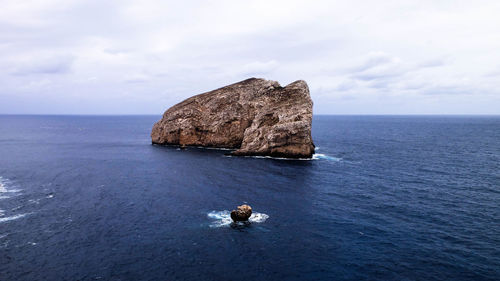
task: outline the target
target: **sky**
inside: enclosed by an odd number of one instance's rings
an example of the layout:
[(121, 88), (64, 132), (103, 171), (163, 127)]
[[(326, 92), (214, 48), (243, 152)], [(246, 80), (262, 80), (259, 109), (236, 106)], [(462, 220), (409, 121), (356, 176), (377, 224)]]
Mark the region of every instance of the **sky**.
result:
[(411, 1), (250, 1), (163, 1), (143, 0), (139, 1), (51, 0), (0, 0), (0, 114), (161, 114), (169, 107), (189, 97), (252, 77), (276, 80), (283, 86), (301, 78), (308, 83), (314, 104), (314, 114), (500, 114), (500, 1), (421, 0)]

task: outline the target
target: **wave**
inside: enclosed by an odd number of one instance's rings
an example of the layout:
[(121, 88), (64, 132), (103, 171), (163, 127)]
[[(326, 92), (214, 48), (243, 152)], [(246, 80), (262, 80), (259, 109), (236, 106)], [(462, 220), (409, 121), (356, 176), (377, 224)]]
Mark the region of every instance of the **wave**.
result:
[(319, 153), (314, 153), (312, 159), (315, 160), (324, 160), (337, 161), (341, 161), (342, 159), (343, 158), (339, 158)]
[[(342, 160), (342, 158), (339, 158), (322, 154), (316, 153), (312, 155), (312, 158), (285, 158), (281, 157), (263, 156), (236, 156), (239, 157), (245, 157), (249, 158), (266, 159), (280, 160), (293, 161), (305, 161), (322, 160), (326, 160), (333, 161), (337, 162)], [(224, 155), (224, 157), (232, 157), (232, 155)]]
[(10, 182), (9, 180), (4, 178), (0, 176), (0, 199), (3, 199), (10, 198), (10, 196), (6, 196), (5, 193), (14, 193), (19, 192), (22, 190), (16, 189), (12, 189), (8, 188), (8, 186)]
[[(239, 157), (245, 157), (249, 158), (266, 159), (283, 160), (292, 161), (301, 161), (322, 160), (326, 160), (333, 161), (337, 162), (342, 160), (342, 158), (335, 157), (326, 155), (321, 153), (314, 153), (311, 158), (287, 158), (283, 157), (263, 156), (256, 155), (250, 156), (236, 156)], [(225, 154), (224, 157), (233, 157), (233, 156), (229, 154)], [(315, 147), (315, 151), (321, 150), (320, 149), (320, 147)], [(209, 149), (219, 149), (221, 148), (206, 148)], [(220, 149), (222, 150), (232, 150), (234, 149)]]
[[(6, 199), (11, 197), (4, 194), (9, 193), (16, 193), (22, 191), (18, 189), (12, 189), (11, 187), (12, 185), (9, 179), (4, 178), (0, 176), (0, 199)], [(5, 212), (4, 210), (0, 210), (0, 223), (6, 222), (18, 219), (23, 217), (29, 214), (30, 213), (18, 214), (5, 217)], [(12, 209), (12, 211), (19, 209), (21, 207)]]
[(3, 222), (14, 220), (21, 218), (29, 214), (27, 214), (27, 213), (25, 214), (21, 214), (15, 215), (8, 217), (0, 218), (0, 223)]
[(5, 182), (3, 178), (3, 177), (0, 176), (0, 193), (4, 193), (7, 192), (6, 185), (5, 187)]
[[(233, 222), (230, 216), (230, 211), (225, 210), (223, 211), (212, 211), (207, 214), (208, 217), (215, 220), (208, 226), (213, 227), (219, 227), (230, 226)], [(269, 217), (269, 215), (263, 213), (253, 212), (249, 219), (250, 224), (251, 223), (262, 223), (266, 221)]]

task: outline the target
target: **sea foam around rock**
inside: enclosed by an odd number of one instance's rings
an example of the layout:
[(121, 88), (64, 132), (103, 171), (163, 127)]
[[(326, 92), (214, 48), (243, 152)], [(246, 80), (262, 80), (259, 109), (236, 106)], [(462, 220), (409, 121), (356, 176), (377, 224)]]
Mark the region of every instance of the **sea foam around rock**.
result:
[[(279, 160), (292, 161), (304, 161), (321, 160), (336, 161), (334, 162), (342, 161), (342, 158), (341, 158), (330, 156), (323, 154), (316, 153), (312, 155), (312, 158), (284, 158), (280, 157), (264, 156), (242, 156), (246, 158), (267, 159)], [(234, 157), (231, 155), (224, 155), (224, 157)]]
[[(230, 211), (225, 210), (223, 211), (212, 211), (207, 214), (208, 218), (214, 220), (210, 223), (209, 227), (219, 227), (230, 226), (233, 222), (230, 215)], [(269, 215), (263, 213), (253, 212), (249, 219), (250, 224), (251, 223), (262, 223), (266, 221), (269, 217)], [(245, 224), (242, 222), (237, 222), (243, 224)]]

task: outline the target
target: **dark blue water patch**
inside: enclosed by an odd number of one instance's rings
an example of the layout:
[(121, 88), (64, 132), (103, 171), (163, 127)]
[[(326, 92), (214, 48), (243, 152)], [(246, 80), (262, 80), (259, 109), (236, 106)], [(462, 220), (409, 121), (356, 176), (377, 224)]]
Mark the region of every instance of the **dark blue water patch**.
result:
[[(313, 124), (313, 138), (318, 147), (316, 159), (312, 161), (226, 157), (226, 151), (189, 148), (185, 150), (151, 145), (149, 134), (152, 126), (161, 116), (0, 116), (0, 280), (232, 280), (236, 279), (267, 280), (500, 280), (500, 117), (378, 116), (315, 116)], [(227, 212), (244, 202), (250, 204), (256, 213), (267, 217), (246, 225), (227, 225)]]

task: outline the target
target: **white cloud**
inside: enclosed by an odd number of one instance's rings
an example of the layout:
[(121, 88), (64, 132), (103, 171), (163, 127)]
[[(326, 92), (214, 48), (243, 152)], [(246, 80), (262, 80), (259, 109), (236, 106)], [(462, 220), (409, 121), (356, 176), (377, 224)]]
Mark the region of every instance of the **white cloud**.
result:
[(54, 56), (56, 57), (41, 58), (19, 59), (13, 67), (14, 69), (10, 74), (19, 75), (47, 74), (61, 74), (68, 73), (71, 69), (74, 58), (71, 56)]
[(132, 74), (134, 75), (129, 75), (124, 78), (123, 81), (127, 83), (145, 83), (149, 81), (150, 81), (150, 77), (148, 75), (142, 74)]
[(265, 62), (257, 61), (249, 63), (243, 65), (241, 71), (241, 75), (252, 76), (265, 76), (278, 67), (278, 63), (274, 60), (272, 60)]

